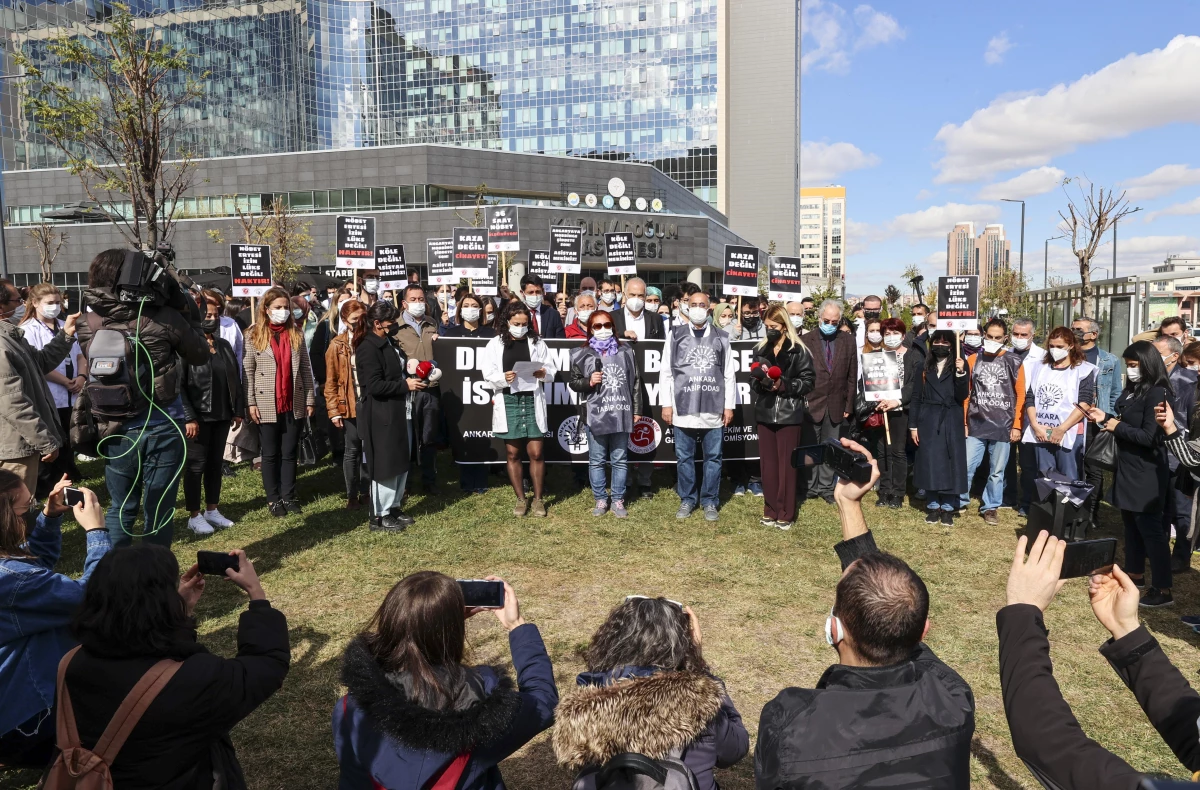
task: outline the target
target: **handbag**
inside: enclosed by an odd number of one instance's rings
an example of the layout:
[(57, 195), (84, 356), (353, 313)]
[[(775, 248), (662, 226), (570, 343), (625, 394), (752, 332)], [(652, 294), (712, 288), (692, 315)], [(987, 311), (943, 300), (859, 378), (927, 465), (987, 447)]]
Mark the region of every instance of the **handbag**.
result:
[(313, 466), (317, 464), (319, 457), (316, 448), (316, 441), (313, 435), (310, 419), (306, 418), (301, 429), (297, 451), (297, 463), (301, 466)]
[(1114, 432), (1101, 430), (1097, 432), (1092, 438), (1085, 450), (1085, 460), (1088, 465), (1107, 471), (1114, 471), (1117, 464), (1117, 451)]

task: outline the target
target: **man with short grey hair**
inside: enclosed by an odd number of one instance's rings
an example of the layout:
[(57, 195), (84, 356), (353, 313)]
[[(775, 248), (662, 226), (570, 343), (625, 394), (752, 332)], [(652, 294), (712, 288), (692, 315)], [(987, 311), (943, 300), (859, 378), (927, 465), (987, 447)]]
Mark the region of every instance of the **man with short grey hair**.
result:
[[(1002, 508), (1018, 509), (1023, 516), (1031, 505), (1034, 486), (1036, 461), (1034, 449), (1035, 445), (1017, 441), (1010, 450), (1006, 473), (1005, 489)], [(1044, 351), (1034, 343), (1034, 323), (1030, 318), (1019, 317), (1013, 321), (1010, 337), (1010, 353), (1022, 360), (1025, 381), (1030, 381), (1032, 366), (1043, 359)], [(1018, 474), (1018, 459), (1020, 463), (1020, 470)]]
[[(858, 356), (853, 334), (839, 331), (842, 314), (842, 303), (828, 298), (820, 305), (818, 326), (800, 338), (812, 354), (816, 376), (814, 388), (807, 397), (807, 408), (805, 425), (806, 445), (840, 438), (854, 405), (859, 373)], [(832, 505), (835, 476), (831, 467), (824, 465), (809, 474), (807, 496), (811, 498), (820, 497)]]
[[(1097, 366), (1095, 394), (1097, 406), (1109, 414), (1116, 413), (1116, 404), (1122, 390), (1121, 363), (1115, 355), (1099, 347), (1100, 324), (1094, 319), (1084, 314), (1072, 320), (1072, 330), (1086, 361)], [(1094, 487), (1091, 502), (1091, 511), (1094, 523), (1098, 523), (1099, 511), (1103, 488), (1103, 470), (1085, 460), (1084, 473), (1086, 482)], [(1100, 428), (1089, 419), (1086, 423), (1085, 445), (1093, 442)]]

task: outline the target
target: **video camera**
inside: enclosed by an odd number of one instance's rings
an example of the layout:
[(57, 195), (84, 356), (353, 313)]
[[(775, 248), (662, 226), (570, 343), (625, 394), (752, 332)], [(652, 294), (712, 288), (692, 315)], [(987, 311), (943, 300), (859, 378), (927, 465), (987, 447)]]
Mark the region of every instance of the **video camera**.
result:
[(138, 250), (128, 250), (113, 289), (118, 301), (136, 303), (147, 301), (157, 306), (169, 306), (181, 310), (186, 309), (188, 299), (185, 291), (196, 288), (189, 278), (174, 269), (175, 252), (170, 244), (160, 244), (153, 252)]
[(831, 439), (822, 444), (798, 447), (793, 450), (791, 464), (795, 469), (824, 465), (830, 466), (837, 475), (860, 485), (869, 481), (873, 472), (871, 465), (864, 455), (847, 449), (837, 439)]

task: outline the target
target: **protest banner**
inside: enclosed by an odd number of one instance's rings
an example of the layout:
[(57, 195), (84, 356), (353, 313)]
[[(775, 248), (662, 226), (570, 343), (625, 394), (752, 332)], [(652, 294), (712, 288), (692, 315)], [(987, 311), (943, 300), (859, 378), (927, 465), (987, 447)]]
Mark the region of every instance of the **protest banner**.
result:
[(474, 293), (486, 296), (495, 296), (499, 294), (498, 284), (499, 276), (499, 253), (489, 253), (487, 260), (487, 275), (483, 277), (476, 277), (471, 280), (471, 288)]
[(725, 252), (722, 283), (722, 294), (736, 296), (758, 296), (759, 250), (754, 246), (725, 245)]
[(543, 282), (545, 293), (556, 293), (558, 288), (556, 277), (550, 268), (550, 250), (529, 250), (527, 273), (539, 276)]
[(486, 228), (453, 228), (453, 275), (459, 278), (487, 277), (488, 235)]
[(577, 274), (581, 272), (582, 245), (584, 228), (576, 225), (551, 225), (550, 230), (550, 266), (552, 274), (570, 273)]
[(359, 269), (375, 269), (375, 218), (368, 216), (348, 216), (342, 215), (336, 217), (335, 226), (336, 245), (335, 250), (335, 265)]
[(887, 400), (901, 400), (900, 364), (895, 352), (889, 351), (879, 351), (862, 353), (862, 373), (864, 392), (864, 399), (868, 402), (877, 402)]
[(636, 275), (636, 258), (633, 233), (618, 232), (604, 234), (607, 271), (608, 276), (631, 275)]
[(407, 286), (407, 273), (403, 245), (387, 245), (375, 247), (375, 257), (379, 291), (399, 291)]
[(519, 238), (518, 207), (514, 205), (485, 206), (485, 225), (488, 235), (488, 252), (514, 252), (520, 249)]
[[(440, 383), (443, 413), (447, 421), (449, 438), (456, 462), (470, 464), (505, 462), (505, 443), (492, 435), (492, 397), (500, 397), (489, 388), (480, 372), (482, 352), (488, 341), (483, 339), (442, 337), (434, 345), (435, 361), (443, 373)], [(579, 344), (574, 340), (547, 340), (552, 366), (561, 372), (541, 386), (546, 396), (548, 429), (543, 446), (547, 463), (588, 463), (587, 434), (578, 423), (577, 394), (567, 386), (570, 350)], [(675, 464), (672, 426), (662, 423), (659, 402), (659, 372), (665, 341), (643, 340), (632, 345), (643, 382), (646, 412), (635, 424), (628, 443), (630, 460)], [(749, 370), (757, 341), (732, 341), (737, 393), (733, 422), (724, 429), (723, 456), (725, 460), (756, 459), (758, 455), (757, 426), (751, 392)]]
[(232, 287), (231, 295), (239, 297), (261, 297), (272, 287), (272, 279), (270, 247), (266, 245), (230, 244), (230, 251)]
[(784, 302), (799, 301), (808, 295), (803, 289), (800, 258), (775, 256), (769, 259), (768, 268), (768, 298), (772, 301), (780, 301)]
[(938, 277), (936, 329), (962, 330), (978, 328), (979, 324), (978, 305), (979, 304), (978, 275)]
[(440, 285), (445, 284), (458, 285), (459, 277), (453, 273), (454, 243), (453, 238), (443, 238), (439, 239), (427, 239), (427, 279), (429, 285)]

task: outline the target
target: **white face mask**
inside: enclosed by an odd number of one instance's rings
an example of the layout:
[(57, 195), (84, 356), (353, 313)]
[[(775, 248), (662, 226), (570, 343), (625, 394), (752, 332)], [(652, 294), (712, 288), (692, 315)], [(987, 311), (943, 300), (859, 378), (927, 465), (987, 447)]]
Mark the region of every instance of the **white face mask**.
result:
[(576, 315), (577, 319), (581, 325), (584, 325), (594, 312), (592, 309), (582, 309), (576, 311)]
[(493, 321), (494, 314), (485, 314), (483, 319), (483, 323), (489, 324)]
[(896, 349), (901, 345), (903, 338), (901, 335), (893, 333), (885, 336), (883, 341), (886, 348), (891, 349)]
[(682, 321), (683, 317), (682, 310), (677, 308), (672, 311), (673, 318), (677, 321)]
[(1137, 383), (1141, 377), (1141, 372), (1139, 368), (1127, 367), (1126, 372), (1126, 376), (1129, 382)]
[(303, 317), (304, 311), (299, 308), (293, 308), (292, 311), (293, 318), (298, 321)]
[(1002, 347), (1002, 342), (990, 339), (983, 340), (983, 346), (984, 352), (990, 355), (994, 355), (998, 353)]
[(1019, 351), (1024, 351), (1030, 346), (1030, 338), (1020, 338), (1014, 337), (1011, 341), (1013, 348)]
[(437, 294), (437, 298), (438, 302), (442, 305), (446, 305), (449, 299), (450, 294), (446, 292), (441, 292)]
[(921, 315), (914, 315), (911, 320), (911, 324), (914, 329), (924, 324), (925, 322), (925, 316)]
[(793, 327), (798, 330), (802, 328), (804, 320), (804, 315), (789, 315), (789, 320)]
[(726, 327), (731, 323), (732, 319), (728, 317), (723, 317), (718, 320), (719, 325), (722, 327)]
[(1048, 350), (1054, 362), (1060, 362), (1067, 358), (1069, 353), (1069, 349), (1053, 347)]
[(41, 306), (40, 312), (43, 317), (49, 320), (55, 319), (61, 312), (62, 308), (60, 304), (56, 303), (52, 303)]
[(375, 294), (378, 289), (378, 281), (373, 279), (369, 279), (364, 282), (364, 290), (369, 294)]
[(878, 345), (882, 339), (882, 334), (879, 332), (867, 332), (867, 338), (870, 343), (874, 345)]
[(525, 337), (529, 330), (529, 325), (522, 325), (518, 326), (514, 325), (509, 327), (509, 334), (515, 339), (521, 339)]
[[(651, 312), (657, 313), (661, 307), (661, 303), (656, 301), (646, 301), (643, 308)], [(633, 310), (633, 300), (631, 299), (629, 303), (630, 310)]]
[(978, 335), (968, 335), (963, 336), (963, 344), (972, 348), (978, 348), (982, 342), (982, 336)]
[(602, 341), (607, 341), (613, 337), (613, 330), (605, 328), (606, 329), (600, 329), (594, 330), (593, 335), (595, 339)]
[(643, 299), (639, 297), (634, 296), (627, 298), (626, 305), (630, 312), (637, 313), (644, 309), (645, 303)]
[(612, 305), (615, 302), (616, 296), (615, 292), (605, 292), (601, 294), (600, 298), (602, 302), (608, 305)]
[(285, 323), (290, 311), (286, 309), (273, 309), (269, 311), (269, 317), (272, 324), (281, 325)]
[(1200, 371), (1200, 364), (1190, 364), (1186, 366), (1188, 370), (1196, 371)]
[(708, 309), (702, 306), (690, 306), (688, 309), (688, 317), (692, 324), (699, 326), (703, 324), (708, 319)]
[(541, 305), (543, 300), (542, 296), (536, 294), (530, 295), (526, 294), (524, 297), (525, 304), (532, 310), (538, 309)]
[(406, 305), (406, 310), (415, 318), (420, 318), (424, 316), (426, 311), (426, 306), (425, 302), (408, 302)]
[(478, 321), (481, 310), (477, 307), (464, 307), (461, 312), (461, 316), (464, 321), (473, 323)]

